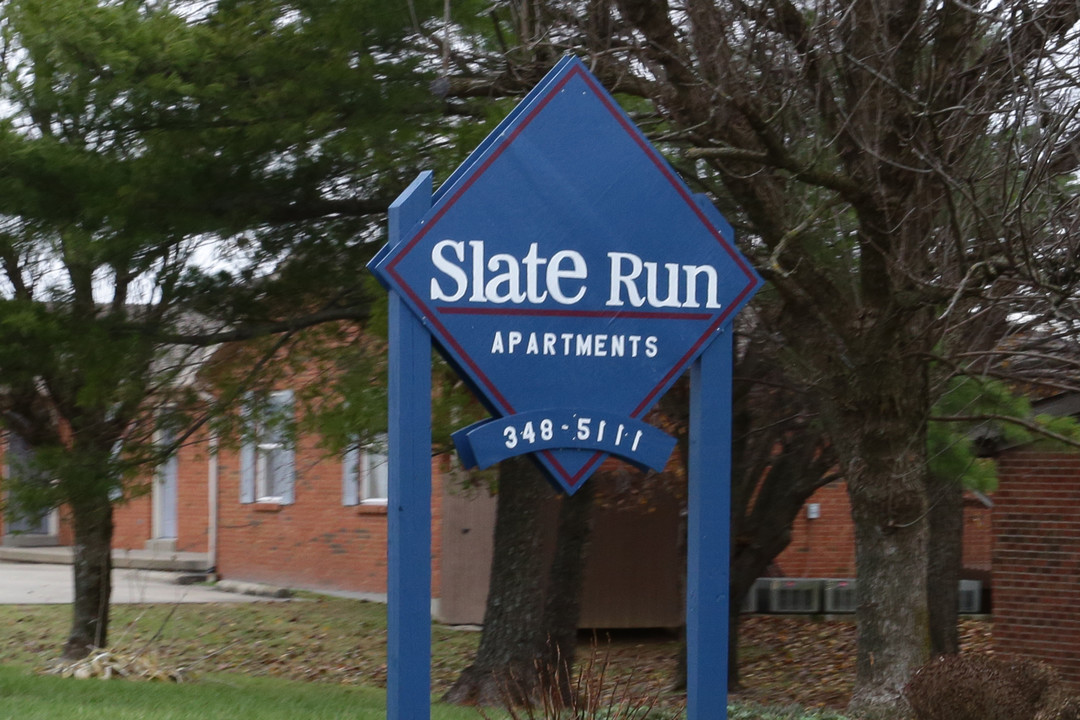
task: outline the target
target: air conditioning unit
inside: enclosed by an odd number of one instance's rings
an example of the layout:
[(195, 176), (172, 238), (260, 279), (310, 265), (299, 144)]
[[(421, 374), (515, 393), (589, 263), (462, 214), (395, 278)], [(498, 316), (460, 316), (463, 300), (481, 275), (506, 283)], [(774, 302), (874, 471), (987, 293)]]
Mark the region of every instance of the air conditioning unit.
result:
[(821, 591), (822, 581), (818, 579), (778, 578), (769, 580), (768, 610), (773, 613), (821, 613)]
[(850, 579), (829, 579), (823, 581), (823, 593), (824, 611), (831, 614), (852, 613), (857, 610), (857, 580)]
[(962, 614), (977, 614), (982, 612), (982, 582), (977, 580), (960, 580), (959, 595), (959, 612)]

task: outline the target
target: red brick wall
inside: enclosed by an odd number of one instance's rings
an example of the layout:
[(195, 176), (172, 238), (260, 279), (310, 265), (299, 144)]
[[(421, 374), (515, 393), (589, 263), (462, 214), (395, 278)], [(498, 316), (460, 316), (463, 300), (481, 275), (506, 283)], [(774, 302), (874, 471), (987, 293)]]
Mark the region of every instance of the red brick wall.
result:
[(974, 496), (969, 495), (964, 501), (963, 558), (963, 567), (967, 575), (976, 575), (973, 571), (985, 574), (988, 581), (992, 565), (993, 534), (992, 529), (992, 509)]
[(69, 546), (74, 544), (74, 531), (70, 516), (70, 512), (67, 506), (63, 506), (60, 510), (59, 517), (59, 530), (58, 541), (60, 545)]
[(177, 527), (176, 550), (183, 552), (207, 552), (209, 548), (209, 514), (210, 510), (209, 479), (211, 456), (205, 435), (180, 449), (178, 456)]
[(112, 545), (114, 549), (135, 549), (140, 550), (144, 548), (147, 540), (152, 537), (152, 504), (150, 494), (145, 494), (116, 507), (114, 511), (114, 532)]
[[(313, 435), (302, 435), (294, 450), (294, 502), (288, 505), (240, 503), (240, 466), (238, 449), (222, 447), (218, 454), (218, 521), (216, 563), (219, 574), (224, 578), (303, 588), (341, 590), (381, 594), (386, 592), (387, 548), (387, 508), (374, 505), (344, 506), (342, 502), (342, 469), (340, 458), (329, 457)], [(280, 376), (270, 382), (276, 388), (317, 388), (325, 385), (327, 376), (336, 370), (318, 359), (318, 353), (308, 357), (302, 343), (289, 351), (291, 363), (279, 365)], [(438, 463), (433, 463), (432, 511), (433, 597), (440, 596), (439, 554), (441, 550), (442, 496)], [(235, 358), (222, 357), (226, 371), (230, 364), (244, 367), (243, 352)], [(321, 347), (327, 340), (317, 332), (311, 339)], [(297, 403), (296, 410), (303, 413), (303, 403)]]
[(855, 578), (854, 532), (850, 512), (846, 483), (838, 481), (829, 484), (820, 489), (809, 499), (808, 504), (815, 503), (819, 505), (821, 517), (809, 520), (807, 505), (801, 510), (792, 527), (792, 541), (775, 562), (784, 576), (818, 578)]
[[(200, 434), (178, 451), (177, 523), (176, 552), (209, 552), (209, 455), (206, 434)], [(113, 548), (118, 549), (145, 549), (147, 540), (154, 539), (152, 485), (156, 478), (144, 479), (143, 493), (117, 507), (114, 516), (114, 531)]]
[[(808, 501), (793, 524), (791, 542), (775, 563), (786, 577), (830, 578), (850, 578), (856, 576), (855, 567), (854, 534), (846, 485), (843, 481), (836, 481), (818, 490)], [(991, 565), (991, 510), (971, 495), (965, 499), (963, 563), (965, 571), (989, 572)], [(811, 503), (819, 506), (820, 518), (808, 519), (808, 507)]]
[(1075, 692), (1080, 689), (1080, 510), (1080, 454), (1040, 452), (1031, 448), (1006, 451), (999, 459), (999, 489), (995, 496), (993, 519), (994, 648), (997, 654), (1007, 657), (1029, 657), (1053, 665)]
[[(305, 436), (299, 440), (295, 458), (296, 477), (295, 502), (289, 505), (240, 504), (239, 454), (235, 448), (221, 448), (217, 456), (219, 509), (216, 566), (221, 577), (293, 587), (342, 590), (382, 594), (386, 592), (386, 564), (387, 522), (385, 506), (342, 506), (342, 464), (317, 445), (317, 437)], [(180, 450), (178, 497), (178, 551), (207, 552), (209, 548), (209, 450), (204, 437)], [(118, 507), (115, 516), (114, 549), (142, 549), (152, 536), (152, 495), (148, 492)], [(433, 463), (432, 594), (437, 598), (440, 586), (441, 516), (442, 495), (440, 480), (446, 462)]]
[[(176, 551), (208, 552), (209, 505), (208, 486), (208, 458), (206, 440), (203, 434), (179, 451), (178, 516)], [(115, 507), (113, 549), (145, 549), (147, 540), (153, 538), (153, 507), (150, 479), (146, 481), (145, 492)], [(73, 545), (74, 538), (68, 510), (62, 506), (59, 515), (58, 541), (62, 545)], [(0, 534), (3, 534), (3, 513), (0, 513)], [(0, 466), (3, 462), (3, 446), (0, 442)]]
[[(239, 452), (223, 448), (219, 454), (219, 518), (217, 568), (223, 578), (313, 589), (331, 589), (382, 594), (386, 592), (387, 547), (387, 519), (385, 506), (342, 506), (342, 469), (339, 461), (326, 457), (326, 451), (315, 444), (315, 437), (301, 437), (295, 455), (296, 478), (294, 503), (289, 505), (263, 504), (241, 504), (240, 499)], [(439, 464), (434, 462), (432, 502), (432, 554), (437, 559), (441, 548), (441, 490)], [(432, 595), (438, 598), (440, 577), (437, 560), (433, 563)]]

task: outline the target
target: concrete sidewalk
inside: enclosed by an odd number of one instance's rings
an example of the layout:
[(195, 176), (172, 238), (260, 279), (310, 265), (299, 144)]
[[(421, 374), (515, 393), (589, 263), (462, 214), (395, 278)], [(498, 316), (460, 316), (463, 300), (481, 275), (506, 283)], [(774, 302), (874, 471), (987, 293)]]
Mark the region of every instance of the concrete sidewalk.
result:
[[(223, 591), (210, 586), (178, 584), (179, 573), (119, 568), (113, 570), (113, 583), (112, 602), (116, 604), (163, 603), (206, 603), (266, 601), (270, 598)], [(71, 565), (0, 562), (0, 604), (67, 604), (73, 602), (73, 578)]]

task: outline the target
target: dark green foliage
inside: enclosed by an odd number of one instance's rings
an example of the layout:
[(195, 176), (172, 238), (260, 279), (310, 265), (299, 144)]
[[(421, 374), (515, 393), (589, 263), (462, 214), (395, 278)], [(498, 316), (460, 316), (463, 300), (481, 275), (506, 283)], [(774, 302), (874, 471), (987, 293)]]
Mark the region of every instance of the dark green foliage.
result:
[(161, 459), (146, 450), (155, 429), (149, 421), (165, 397), (173, 404), (172, 425), (184, 425), (183, 411), (206, 412), (177, 386), (204, 357), (186, 348), (259, 335), (295, 317), (322, 315), (365, 320), (376, 295), (362, 268), (376, 248), (383, 209), (416, 168), (438, 163), (454, 137), (440, 128), (443, 106), (429, 91), (423, 56), (412, 49), (417, 25), (443, 9), (441, 3), (390, 4), (373, 0), (226, 0), (211, 3), (101, 2), (90, 0), (16, 0), (0, 10), (0, 100), (0, 215), (0, 363), (2, 423), (34, 446), (37, 465), (55, 481), (28, 489), (21, 501), (45, 508), (87, 491), (121, 494), (135, 467)]
[(960, 483), (967, 489), (991, 492), (997, 489), (996, 465), (991, 457), (980, 457), (986, 444), (999, 447), (1008, 447), (1036, 441), (1043, 441), (1059, 447), (1064, 445), (1061, 439), (1080, 441), (1080, 426), (1074, 418), (1066, 417), (1034, 416), (1030, 400), (1002, 381), (984, 377), (962, 375), (949, 378), (933, 409), (933, 421), (929, 423), (927, 432), (928, 462), (931, 474), (941, 482)]
[(1016, 395), (1003, 382), (977, 377), (961, 376), (950, 379), (934, 407), (935, 417), (966, 417), (975, 419), (959, 422), (933, 422), (929, 424), (927, 434), (929, 470), (935, 477), (947, 482), (960, 482), (967, 488), (986, 492), (995, 490), (997, 483), (995, 465), (991, 459), (979, 457), (979, 441), (991, 433), (1009, 445), (1031, 441), (1031, 432), (1011, 423), (995, 423), (992, 427), (978, 418), (985, 416), (1004, 416), (1027, 420), (1031, 414), (1030, 402), (1026, 398)]
[[(256, 344), (256, 356), (212, 403), (194, 371), (208, 358), (203, 348), (284, 331), (290, 342), (297, 329), (328, 319), (351, 321), (354, 339), (377, 297), (362, 268), (376, 249), (386, 206), (419, 168), (445, 164), (454, 147), (454, 129), (445, 127), (443, 101), (428, 90), (432, 68), (416, 50), (417, 32), (443, 4), (425, 0), (394, 4), (373, 0), (232, 0), (168, 3), (145, 0), (16, 0), (0, 5), (0, 423), (34, 449), (34, 484), (4, 479), (21, 511), (31, 514), (62, 503), (72, 508), (76, 525), (107, 545), (111, 527), (103, 508), (140, 492), (168, 451), (153, 442), (163, 421), (182, 442), (184, 433), (242, 396), (283, 343)], [(87, 588), (76, 582), (76, 597), (86, 597)], [(346, 422), (373, 423), (354, 414)], [(108, 613), (95, 601), (92, 613)]]

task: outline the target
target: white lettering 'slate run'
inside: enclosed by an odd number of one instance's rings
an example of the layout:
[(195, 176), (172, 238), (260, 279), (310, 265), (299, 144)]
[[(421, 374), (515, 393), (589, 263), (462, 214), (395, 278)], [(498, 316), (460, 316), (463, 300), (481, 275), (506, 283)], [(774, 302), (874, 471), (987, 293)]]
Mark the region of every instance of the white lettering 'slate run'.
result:
[[(456, 302), (468, 295), (468, 302), (483, 303), (541, 304), (550, 298), (563, 305), (574, 305), (583, 298), (586, 291), (587, 266), (582, 254), (568, 250), (558, 251), (550, 258), (540, 257), (537, 243), (530, 244), (528, 252), (521, 260), (507, 253), (497, 253), (485, 261), (485, 245), (483, 241), (462, 242), (444, 239), (433, 247), (431, 258), (435, 268), (453, 283), (452, 290), (443, 287), (438, 277), (432, 277), (430, 288), (430, 298), (437, 301)], [(468, 273), (464, 266), (467, 254), (471, 254)]]
[[(661, 274), (658, 262), (646, 261), (631, 253), (609, 252), (610, 266), (610, 293), (606, 305), (616, 307), (624, 306), (623, 292), (627, 293), (625, 302), (636, 308), (645, 305), (656, 308), (702, 308), (698, 296), (699, 280), (705, 279), (705, 309), (719, 309), (718, 292), (719, 279), (716, 269), (709, 265), (680, 265), (676, 263), (665, 263)], [(666, 277), (666, 291), (662, 298), (660, 287), (662, 273)], [(643, 295), (640, 285), (643, 272), (645, 282)]]
[[(548, 257), (540, 255), (539, 243), (531, 243), (525, 255), (520, 258), (510, 253), (496, 253), (488, 257), (485, 242), (478, 240), (466, 242), (446, 239), (435, 244), (430, 257), (435, 271), (430, 281), (429, 297), (432, 301), (532, 305), (538, 305), (552, 300), (561, 305), (575, 305), (584, 299), (588, 292), (589, 269), (583, 254), (572, 250), (560, 250)], [(608, 264), (607, 307), (693, 308), (720, 309), (718, 272), (714, 266), (645, 260), (632, 252), (607, 252)]]

